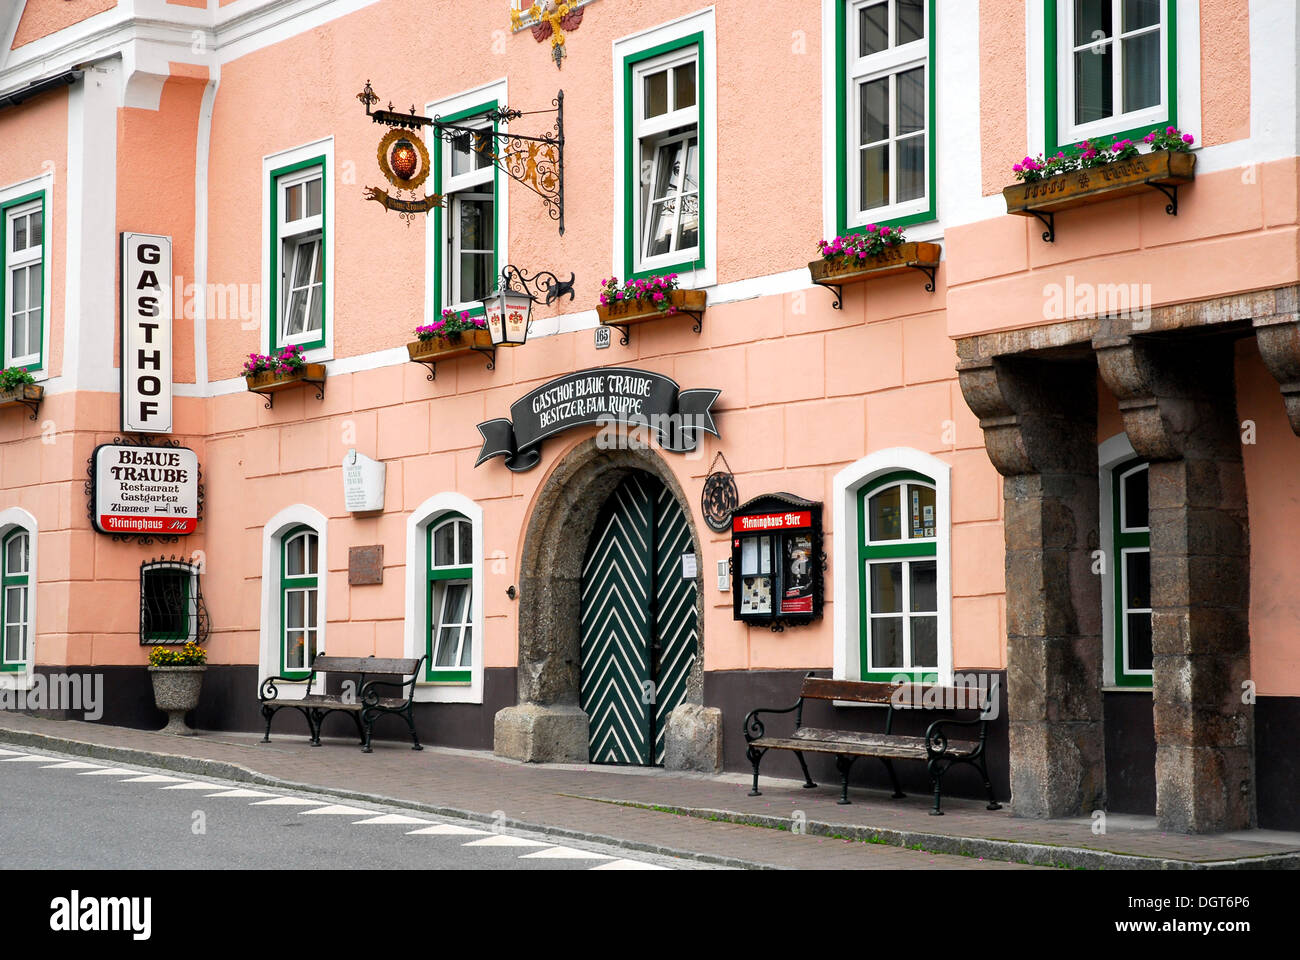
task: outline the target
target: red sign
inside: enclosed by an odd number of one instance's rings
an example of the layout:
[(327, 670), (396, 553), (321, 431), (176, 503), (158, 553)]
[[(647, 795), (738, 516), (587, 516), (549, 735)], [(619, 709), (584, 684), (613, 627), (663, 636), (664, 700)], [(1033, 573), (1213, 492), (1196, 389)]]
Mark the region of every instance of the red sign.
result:
[(733, 532), (759, 532), (769, 530), (784, 530), (811, 527), (811, 511), (801, 512), (779, 513), (738, 516), (733, 519)]

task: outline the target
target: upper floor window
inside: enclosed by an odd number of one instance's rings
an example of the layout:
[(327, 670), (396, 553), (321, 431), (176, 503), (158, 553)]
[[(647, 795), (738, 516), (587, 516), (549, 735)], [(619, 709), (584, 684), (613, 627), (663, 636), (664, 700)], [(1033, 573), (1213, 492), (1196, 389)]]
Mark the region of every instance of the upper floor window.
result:
[(658, 270), (696, 260), (700, 249), (700, 115), (698, 103), (698, 53), (692, 46), (637, 65), (632, 73), (634, 160), (639, 166), (640, 177), (636, 208), (637, 270)]
[(273, 219), (275, 235), (272, 239), (273, 288), (272, 311), (275, 325), (272, 346), (274, 350), (290, 344), (311, 348), (325, 345), (325, 207), (326, 201), (324, 156), (272, 171)]
[(1175, 0), (1046, 0), (1045, 35), (1053, 55), (1048, 58), (1048, 98), (1047, 147), (1049, 153), (1091, 137), (1135, 137), (1161, 124), (1176, 124), (1176, 92), (1173, 78), (1176, 74)]
[(936, 677), (939, 667), (939, 609), (937, 547), (940, 523), (947, 520), (938, 515), (935, 483), (931, 478), (907, 471), (900, 471), (880, 477), (859, 491), (859, 566), (861, 598), (861, 680), (889, 680), (902, 673), (918, 680)]
[[(496, 141), (489, 135), (470, 134), (443, 145), (447, 173), (440, 192), (445, 195), (446, 224), (446, 276), (448, 305), (462, 309), (481, 308), (480, 301), (496, 288), (497, 231), (496, 202), (497, 171), (492, 161)], [(486, 123), (465, 123), (490, 133), (492, 128)]]
[(0, 668), (6, 671), (24, 670), (28, 657), (31, 618), (30, 611), (31, 592), (30, 535), (27, 530), (18, 527), (3, 540), (2, 571), (2, 583), (3, 595), (0, 599), (2, 607), (3, 635)]
[(830, 52), (835, 56), (837, 83), (836, 106), (838, 231), (845, 232), (871, 223), (908, 224), (935, 219), (934, 118), (934, 5), (931, 0), (839, 0), (836, 7), (838, 48)]
[(0, 204), (0, 224), (3, 228), (3, 244), (0, 248), (0, 300), (3, 304), (3, 366), (8, 367), (26, 367), (29, 371), (42, 368), (45, 299), (45, 240), (46, 234), (44, 192), (21, 198), (7, 204)]

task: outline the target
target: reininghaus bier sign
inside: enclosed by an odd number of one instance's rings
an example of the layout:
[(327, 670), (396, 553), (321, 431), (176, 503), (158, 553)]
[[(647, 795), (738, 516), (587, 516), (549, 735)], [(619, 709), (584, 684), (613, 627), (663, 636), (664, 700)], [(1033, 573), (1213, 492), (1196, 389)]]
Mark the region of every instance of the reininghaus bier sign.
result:
[(198, 517), (199, 465), (197, 454), (188, 448), (167, 446), (150, 447), (125, 444), (106, 444), (96, 447), (92, 458), (94, 472), (92, 517), (95, 528), (102, 534), (185, 536), (196, 531)]

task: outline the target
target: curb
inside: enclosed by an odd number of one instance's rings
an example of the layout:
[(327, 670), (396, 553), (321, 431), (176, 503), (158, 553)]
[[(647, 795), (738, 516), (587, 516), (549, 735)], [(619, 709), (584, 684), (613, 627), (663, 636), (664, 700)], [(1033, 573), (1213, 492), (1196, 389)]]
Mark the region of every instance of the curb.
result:
[[(805, 834), (885, 844), (943, 854), (1018, 862), (1047, 867), (1102, 870), (1218, 870), (1300, 869), (1300, 852), (1260, 855), (1255, 857), (1214, 861), (1192, 861), (1001, 839), (960, 837), (952, 835), (815, 821), (805, 823)], [(732, 811), (657, 804), (589, 796), (584, 798), (617, 805), (698, 818), (776, 829), (789, 830), (791, 819), (760, 814), (739, 814)]]
[(790, 869), (777, 865), (721, 855), (679, 849), (659, 844), (613, 837), (598, 833), (536, 823), (460, 809), (359, 791), (291, 781), (264, 774), (232, 762), (106, 745), (0, 727), (0, 745), (36, 748), (74, 756), (169, 770), (173, 772), (205, 776), (300, 792), (311, 793), (396, 807), (447, 817), (535, 832), (558, 838), (602, 844), (632, 852), (647, 853), (735, 869), (750, 870), (771, 870)]

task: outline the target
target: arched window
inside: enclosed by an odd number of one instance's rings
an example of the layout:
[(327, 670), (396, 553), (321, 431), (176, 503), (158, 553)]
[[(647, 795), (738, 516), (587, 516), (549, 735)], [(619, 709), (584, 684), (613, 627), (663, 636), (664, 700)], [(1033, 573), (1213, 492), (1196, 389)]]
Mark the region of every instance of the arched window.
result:
[(0, 601), (2, 608), (3, 638), (0, 668), (7, 672), (25, 671), (29, 659), (31, 628), (31, 535), (25, 528), (16, 528), (3, 539), (2, 573), (3, 595)]
[(859, 491), (859, 569), (861, 653), (861, 679), (888, 680), (899, 674), (937, 676), (938, 665), (937, 525), (948, 520), (937, 513), (935, 483), (930, 477), (907, 470), (882, 475)]
[(280, 613), (281, 631), (281, 669), (286, 676), (306, 675), (319, 650), (320, 624), (323, 614), (319, 600), (319, 536), (311, 527), (298, 527), (286, 533), (281, 539)]
[(470, 682), (473, 663), (473, 532), (471, 522), (460, 514), (448, 513), (429, 526), (427, 535), (428, 617), (426, 634), (431, 678), (443, 682)]

